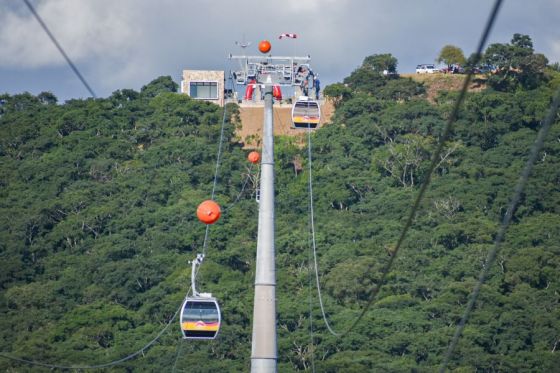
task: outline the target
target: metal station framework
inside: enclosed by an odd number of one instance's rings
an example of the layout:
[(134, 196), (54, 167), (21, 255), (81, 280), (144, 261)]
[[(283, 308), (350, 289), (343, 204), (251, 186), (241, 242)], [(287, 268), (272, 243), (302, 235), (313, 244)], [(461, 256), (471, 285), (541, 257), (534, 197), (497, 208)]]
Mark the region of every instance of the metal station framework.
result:
[(253, 83), (264, 85), (297, 86), (301, 84), (305, 79), (309, 79), (309, 71), (312, 71), (309, 63), (312, 58), (308, 55), (303, 57), (291, 56), (243, 56), (233, 55), (229, 54), (229, 59), (239, 61), (239, 68), (232, 72), (233, 79), (236, 85), (245, 85)]

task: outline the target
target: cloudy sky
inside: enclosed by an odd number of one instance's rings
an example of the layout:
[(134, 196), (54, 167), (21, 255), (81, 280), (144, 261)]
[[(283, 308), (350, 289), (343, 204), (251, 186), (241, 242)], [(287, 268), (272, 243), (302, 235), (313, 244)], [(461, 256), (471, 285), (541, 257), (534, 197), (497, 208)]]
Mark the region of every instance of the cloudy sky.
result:
[[(234, 41), (253, 41), (247, 53), (257, 54), (256, 46), (259, 40), (270, 39), (273, 46), (272, 53), (278, 55), (294, 54), (311, 55), (313, 69), (321, 75), (323, 85), (341, 80), (360, 64), (365, 56), (380, 53), (392, 53), (399, 61), (398, 72), (413, 72), (417, 63), (433, 63), (443, 45), (452, 44), (461, 47), (467, 56), (474, 50), (493, 2), (489, 0), (454, 1), (432, 0), (415, 1), (411, 0), (286, 0), (280, 1), (226, 0), (31, 0), (36, 9), (98, 96), (104, 97), (121, 88), (139, 88), (159, 75), (169, 75), (179, 83), (182, 69), (229, 69), (228, 53), (241, 53)], [(14, 94), (26, 91), (36, 94), (42, 91), (51, 91), (61, 99), (88, 97), (88, 93), (21, 0), (0, 0), (0, 93)], [(505, 0), (490, 38), (490, 42), (508, 43), (515, 32), (532, 36), (536, 51), (543, 53), (553, 62), (560, 61), (560, 0)], [(299, 34), (297, 40), (277, 39), (278, 35), (286, 32)]]

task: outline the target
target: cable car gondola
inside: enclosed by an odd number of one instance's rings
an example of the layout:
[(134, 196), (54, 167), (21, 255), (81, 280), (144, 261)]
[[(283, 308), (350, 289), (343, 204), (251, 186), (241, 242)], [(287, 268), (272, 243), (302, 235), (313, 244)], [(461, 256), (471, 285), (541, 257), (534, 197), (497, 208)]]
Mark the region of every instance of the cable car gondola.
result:
[(292, 108), (292, 122), (294, 128), (316, 128), (320, 121), (320, 109), (318, 101), (311, 100), (306, 96), (300, 96), (298, 100), (294, 104)]
[(217, 300), (209, 293), (198, 293), (195, 286), (196, 266), (201, 264), (204, 258), (203, 254), (197, 254), (196, 259), (192, 262), (191, 283), (193, 297), (186, 297), (181, 309), (180, 324), (182, 333), (184, 339), (215, 339), (219, 331), (221, 323), (221, 312)]
[(221, 317), (220, 310), (216, 299), (212, 297), (204, 297), (204, 293), (196, 297), (187, 297), (183, 303), (180, 323), (184, 339), (215, 339), (220, 329)]

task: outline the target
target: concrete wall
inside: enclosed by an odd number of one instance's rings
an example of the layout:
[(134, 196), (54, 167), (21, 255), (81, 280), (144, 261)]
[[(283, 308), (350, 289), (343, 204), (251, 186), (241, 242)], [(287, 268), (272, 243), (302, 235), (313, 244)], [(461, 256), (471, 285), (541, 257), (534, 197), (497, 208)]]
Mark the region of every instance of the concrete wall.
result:
[(225, 75), (224, 71), (191, 70), (183, 70), (183, 79), (181, 82), (181, 93), (184, 93), (190, 95), (190, 83), (194, 81), (195, 82), (217, 82), (218, 99), (214, 99), (204, 100), (218, 104), (220, 106), (224, 106), (224, 93)]

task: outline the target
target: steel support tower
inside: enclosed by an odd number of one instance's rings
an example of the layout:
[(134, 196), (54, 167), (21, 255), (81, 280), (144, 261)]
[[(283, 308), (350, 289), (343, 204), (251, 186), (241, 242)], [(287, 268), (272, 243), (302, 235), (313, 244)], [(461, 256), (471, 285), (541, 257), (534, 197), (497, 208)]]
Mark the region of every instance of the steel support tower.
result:
[(253, 320), (251, 360), (251, 373), (277, 373), (276, 287), (275, 250), (275, 227), (274, 152), (273, 121), (273, 86), (296, 86), (296, 73), (300, 65), (309, 66), (310, 56), (300, 57), (254, 56), (234, 56), (230, 55), (229, 58), (238, 60), (242, 69), (233, 74), (235, 85), (259, 84), (264, 90), (264, 115), (261, 166), (258, 229)]
[(272, 86), (266, 84), (264, 94), (264, 109), (263, 142), (261, 162), (260, 194), (258, 228), (255, 286), (251, 362), (251, 373), (276, 373), (277, 355), (276, 307), (275, 239), (274, 170), (273, 106)]

